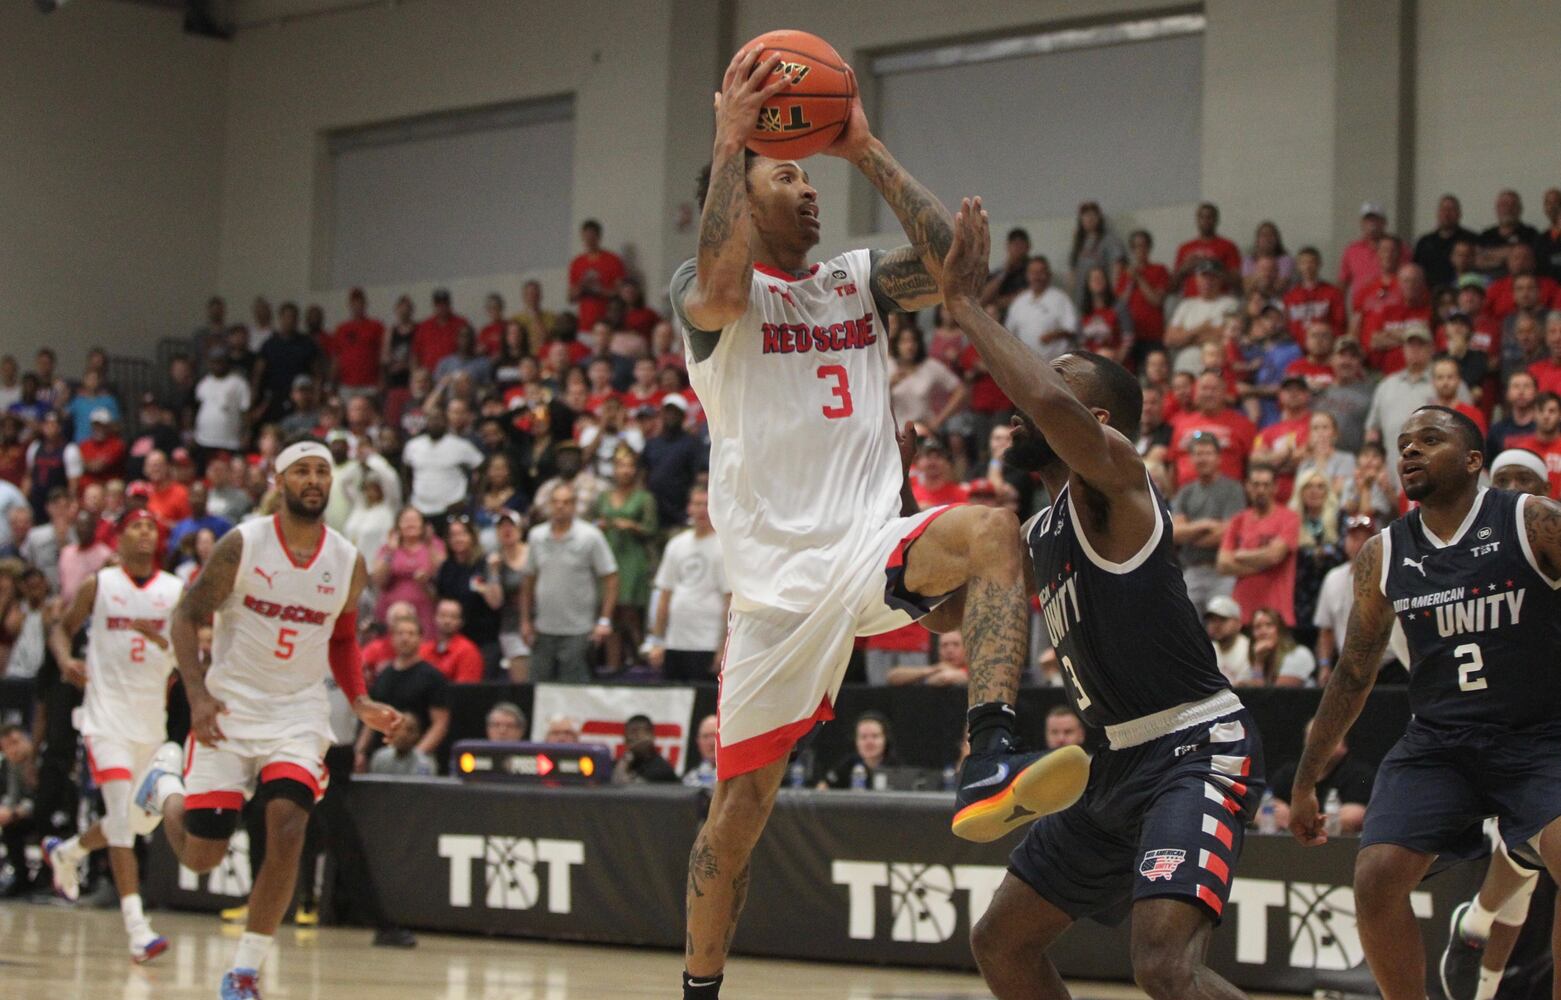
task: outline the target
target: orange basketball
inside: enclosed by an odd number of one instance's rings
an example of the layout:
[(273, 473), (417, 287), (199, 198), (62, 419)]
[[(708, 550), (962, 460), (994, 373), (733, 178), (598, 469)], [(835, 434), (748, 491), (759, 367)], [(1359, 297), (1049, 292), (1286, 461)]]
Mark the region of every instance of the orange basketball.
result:
[(776, 30), (761, 35), (744, 45), (742, 52), (761, 45), (760, 61), (778, 53), (782, 60), (776, 71), (790, 77), (790, 84), (761, 107), (759, 127), (747, 142), (748, 148), (759, 154), (778, 159), (801, 159), (818, 153), (834, 142), (846, 125), (856, 92), (846, 64), (829, 44), (817, 36), (798, 30)]

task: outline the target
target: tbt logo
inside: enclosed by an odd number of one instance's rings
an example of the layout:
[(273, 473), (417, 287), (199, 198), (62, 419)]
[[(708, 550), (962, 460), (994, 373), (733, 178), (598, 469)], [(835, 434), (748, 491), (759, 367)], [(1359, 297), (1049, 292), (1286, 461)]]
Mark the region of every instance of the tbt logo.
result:
[[(1236, 914), (1236, 959), (1239, 963), (1260, 965), (1268, 962), (1268, 932), (1271, 910), (1280, 909), (1288, 921), (1289, 963), (1292, 967), (1328, 971), (1347, 971), (1364, 962), (1356, 921), (1352, 888), (1327, 884), (1285, 882), (1261, 879), (1236, 879), (1231, 885), (1230, 903)], [(1431, 894), (1419, 890), (1410, 894), (1414, 916), (1423, 920), (1433, 917), (1433, 902)]]
[(879, 904), (886, 901), (891, 919), (891, 941), (918, 943), (939, 943), (952, 939), (959, 924), (961, 893), (970, 922), (985, 912), (1006, 871), (1003, 866), (972, 865), (948, 866), (910, 862), (836, 861), (832, 863), (832, 882), (848, 887), (849, 911), (849, 934), (852, 939), (871, 940), (877, 936)]
[(491, 909), (531, 910), (541, 898), (542, 878), (546, 880), (547, 913), (569, 914), (572, 909), (572, 868), (584, 864), (584, 847), (581, 841), (446, 834), (438, 838), (438, 855), (450, 861), (449, 901), (452, 907), (467, 908), (472, 906), (472, 875), (474, 863), (481, 861), (485, 891), (483, 905)]

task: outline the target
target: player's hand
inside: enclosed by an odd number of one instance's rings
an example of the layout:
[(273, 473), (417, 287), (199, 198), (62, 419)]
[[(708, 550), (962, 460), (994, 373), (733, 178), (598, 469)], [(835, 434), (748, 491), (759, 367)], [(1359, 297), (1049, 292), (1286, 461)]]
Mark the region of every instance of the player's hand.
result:
[(594, 644), (601, 644), (612, 635), (612, 628), (610, 625), (597, 623), (593, 628), (591, 634), (591, 642)]
[(648, 664), (658, 670), (662, 669), (665, 659), (665, 649), (661, 646), (657, 645), (649, 648), (646, 652), (646, 659)]
[(200, 744), (215, 748), (219, 742), (226, 738), (220, 726), (220, 716), (229, 714), (225, 704), (208, 693), (202, 693), (190, 698), (191, 722), (191, 729)]
[(160, 649), (166, 651), (169, 647), (169, 640), (160, 633), (154, 625), (143, 620), (136, 620), (131, 623), (132, 629), (139, 633), (150, 641)]
[(859, 91), (856, 86), (854, 71), (847, 67), (847, 76), (851, 83), (852, 90), (856, 92), (845, 126), (834, 142), (822, 151), (823, 155), (833, 156), (853, 160), (857, 159), (867, 145), (873, 138)]
[(522, 624), (521, 629), (521, 635), (523, 640), (528, 647), (534, 648), (537, 636), (536, 630), (533, 624), (527, 622)]
[(981, 198), (964, 198), (953, 222), (953, 238), (939, 277), (945, 301), (951, 303), (962, 296), (977, 300), (986, 283), (990, 256), (990, 230), (986, 212), (982, 209)]
[(66, 682), (80, 689), (84, 689), (87, 679), (87, 671), (84, 661), (75, 658), (71, 658), (60, 665), (61, 673)]
[(1294, 837), (1304, 846), (1317, 846), (1327, 842), (1327, 837), (1324, 826), (1324, 819), (1319, 806), (1315, 787), (1304, 787), (1298, 783), (1292, 788), (1290, 804), (1290, 822), (1289, 827)]
[(775, 72), (781, 60), (780, 53), (773, 53), (761, 61), (758, 57), (763, 48), (758, 46), (736, 53), (724, 74), (721, 91), (714, 95), (717, 142), (734, 141), (743, 144), (757, 131), (761, 105), (790, 85), (790, 77)]
[(403, 718), (402, 713), (390, 706), (361, 696), (354, 703), (352, 707), (357, 718), (367, 727), (383, 735), (390, 735), (394, 729), (400, 725)]
[(897, 432), (896, 437), (902, 469), (902, 477), (907, 476), (915, 460), (918, 436), (914, 422), (906, 421), (901, 429)]

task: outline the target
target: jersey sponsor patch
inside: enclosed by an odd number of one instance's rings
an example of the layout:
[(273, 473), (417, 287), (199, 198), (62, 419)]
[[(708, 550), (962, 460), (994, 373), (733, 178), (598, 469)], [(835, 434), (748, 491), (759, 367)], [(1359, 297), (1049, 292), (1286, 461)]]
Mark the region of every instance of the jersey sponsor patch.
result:
[(1150, 881), (1164, 880), (1168, 882), (1186, 859), (1186, 851), (1181, 849), (1158, 849), (1146, 852), (1140, 866), (1140, 875)]

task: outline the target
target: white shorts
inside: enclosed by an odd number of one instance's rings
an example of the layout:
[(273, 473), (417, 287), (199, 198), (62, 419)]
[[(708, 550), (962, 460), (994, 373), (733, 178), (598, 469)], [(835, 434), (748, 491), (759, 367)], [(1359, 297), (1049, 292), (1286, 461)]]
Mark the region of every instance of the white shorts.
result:
[(192, 733), (186, 742), (184, 773), (185, 809), (216, 809), (239, 810), (264, 782), (290, 778), (310, 788), (318, 802), (328, 784), (328, 774), (323, 763), (328, 741), (314, 733), (290, 733), (277, 739), (225, 739), (215, 748), (198, 743)]
[(836, 567), (833, 585), (816, 609), (800, 613), (768, 609), (731, 612), (718, 701), (718, 775), (722, 780), (755, 770), (789, 754), (791, 747), (816, 724), (833, 718), (833, 703), (847, 668), (855, 639), (899, 629), (924, 617), (940, 601), (911, 594), (903, 588), (905, 551), (936, 517), (954, 508), (947, 505), (891, 521), (878, 528), (853, 562)]
[(109, 782), (118, 781), (130, 782), (140, 778), (160, 745), (156, 743), (141, 743), (106, 735), (87, 735), (82, 738), (93, 783), (100, 787)]

